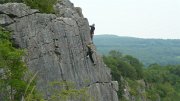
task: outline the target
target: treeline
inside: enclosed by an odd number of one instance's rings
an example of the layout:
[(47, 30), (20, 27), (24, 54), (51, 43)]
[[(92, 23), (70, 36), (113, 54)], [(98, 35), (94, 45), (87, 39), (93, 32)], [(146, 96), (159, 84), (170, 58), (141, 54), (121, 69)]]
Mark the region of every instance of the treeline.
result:
[(180, 65), (175, 65), (161, 66), (157, 64), (152, 64), (146, 69), (144, 69), (144, 79), (146, 83), (147, 81), (147, 88), (148, 86), (147, 92), (148, 96), (147, 97), (154, 100), (158, 98), (157, 94), (161, 97), (162, 101), (179, 101), (180, 97)]
[(104, 56), (103, 57), (104, 61), (109, 68), (111, 68), (111, 72), (112, 76), (113, 79), (119, 82), (119, 86), (120, 90), (118, 92), (119, 99), (126, 101), (126, 98), (124, 97), (125, 89), (127, 89), (127, 84), (129, 87), (129, 92), (133, 97), (134, 95), (135, 99), (139, 101), (141, 97), (154, 101), (160, 99), (163, 101), (178, 101), (180, 98), (180, 65), (174, 65), (162, 66), (157, 64), (153, 64), (146, 68), (145, 68), (139, 60), (129, 55), (124, 55), (117, 51), (110, 51), (108, 55)]
[(108, 54), (109, 51), (113, 50), (117, 50), (123, 53), (124, 54), (132, 55), (132, 56), (137, 58), (146, 66), (151, 65), (149, 64), (157, 63), (162, 65), (166, 65), (170, 64), (175, 65), (180, 63), (180, 39), (166, 39), (168, 40), (162, 39), (147, 39), (128, 37), (122, 37), (110, 35), (95, 35), (94, 38), (94, 43), (96, 44), (97, 48), (98, 51), (102, 54)]

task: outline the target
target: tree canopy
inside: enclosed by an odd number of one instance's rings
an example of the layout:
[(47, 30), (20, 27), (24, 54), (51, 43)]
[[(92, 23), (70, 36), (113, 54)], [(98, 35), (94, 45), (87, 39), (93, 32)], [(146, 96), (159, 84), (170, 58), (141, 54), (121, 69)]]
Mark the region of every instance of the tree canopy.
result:
[[(123, 99), (124, 90), (127, 85), (129, 86), (129, 91), (131, 95), (138, 99), (138, 96), (143, 96), (154, 101), (160, 98), (163, 101), (178, 101), (180, 98), (180, 65), (172, 65), (162, 66), (158, 64), (152, 64), (148, 67), (145, 68), (139, 60), (129, 55), (123, 55), (122, 53), (112, 50), (114, 51), (110, 51), (108, 55), (104, 56), (103, 57), (104, 61), (106, 64), (111, 70), (111, 72), (113, 80), (115, 80), (119, 82), (119, 88), (118, 95), (120, 99)], [(145, 92), (142, 94), (140, 94), (139, 89), (145, 89)], [(143, 86), (141, 81), (145, 81), (145, 85)], [(120, 78), (124, 77), (125, 81), (124, 81)]]

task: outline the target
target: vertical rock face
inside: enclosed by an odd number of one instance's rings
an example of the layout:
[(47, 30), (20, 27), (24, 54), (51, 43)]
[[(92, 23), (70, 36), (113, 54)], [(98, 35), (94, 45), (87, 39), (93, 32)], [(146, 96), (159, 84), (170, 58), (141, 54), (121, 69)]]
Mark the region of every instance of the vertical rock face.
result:
[[(0, 5), (0, 25), (5, 27), (13, 33), (12, 37), (15, 43), (16, 47), (23, 48), (27, 50), (27, 54), (25, 57), (25, 61), (30, 69), (35, 72), (38, 72), (37, 89), (43, 93), (45, 97), (51, 94), (48, 88), (49, 82), (60, 81), (69, 81), (75, 83), (76, 88), (79, 89), (83, 87), (87, 87), (89, 95), (92, 96), (94, 101), (118, 101), (116, 90), (117, 92), (116, 82), (112, 83), (111, 78), (110, 71), (105, 65), (100, 57), (94, 51), (93, 58), (96, 64), (95, 66), (91, 63), (90, 59), (86, 57), (87, 49), (86, 44), (90, 43), (91, 41), (89, 33), (89, 26), (88, 21), (85, 17), (84, 19), (81, 9), (73, 6), (71, 2), (67, 0), (60, 0), (54, 7), (56, 11), (56, 14), (45, 14), (41, 13), (37, 10), (31, 9), (24, 4), (20, 3), (11, 3)], [(91, 101), (93, 99), (87, 99), (87, 101)], [(95, 49), (95, 46), (92, 47)]]

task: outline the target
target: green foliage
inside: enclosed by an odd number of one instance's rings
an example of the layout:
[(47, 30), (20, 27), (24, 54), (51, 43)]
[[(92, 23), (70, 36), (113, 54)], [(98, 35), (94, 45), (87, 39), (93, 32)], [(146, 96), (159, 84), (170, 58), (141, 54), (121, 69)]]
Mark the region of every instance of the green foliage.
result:
[[(0, 72), (0, 95), (4, 96), (3, 97), (2, 99), (8, 101), (20, 101), (23, 95), (25, 97), (29, 94), (30, 90), (34, 95), (34, 91), (32, 91), (32, 87), (36, 84), (30, 84), (27, 90), (26, 89), (29, 81), (24, 79), (25, 73), (27, 73), (27, 69), (28, 70), (25, 64), (22, 60), (22, 57), (24, 54), (23, 50), (12, 47), (12, 44), (10, 40), (10, 33), (2, 28), (0, 28)], [(25, 89), (27, 93), (25, 95)]]
[(159, 95), (157, 93), (156, 88), (152, 88), (154, 87), (151, 88), (146, 90), (146, 94), (147, 98), (152, 100), (155, 101), (158, 99)]
[(90, 99), (90, 97), (87, 93), (87, 88), (84, 88), (86, 87), (80, 89), (76, 89), (74, 83), (66, 81), (58, 82), (54, 81), (56, 82), (52, 82), (51, 81), (50, 86), (54, 88), (52, 89), (51, 90), (52, 94), (50, 96), (48, 101), (59, 101), (59, 100), (63, 101), (67, 101), (69, 99), (74, 99), (78, 100), (85, 101), (88, 99)]
[(111, 68), (113, 77), (115, 80), (119, 80), (117, 79), (122, 75), (123, 77), (127, 77), (131, 79), (141, 79), (143, 76), (143, 70), (142, 66), (143, 67), (142, 63), (141, 63), (135, 58), (131, 56), (127, 55), (123, 56), (120, 52), (116, 51), (112, 50), (114, 51), (110, 51), (109, 55), (105, 56), (103, 56), (103, 59), (106, 65), (110, 68)]
[(34, 9), (39, 9), (40, 12), (47, 13), (55, 13), (53, 6), (57, 1), (58, 0), (1, 0), (0, 3), (1, 4), (5, 3), (12, 2), (24, 3)]
[(137, 59), (129, 55), (127, 55), (124, 57), (127, 62), (135, 68), (135, 72), (137, 73), (137, 79), (141, 79), (143, 76), (143, 64)]
[(130, 87), (130, 91), (129, 91), (131, 95), (136, 96), (138, 95), (137, 89), (139, 85), (136, 81), (130, 79), (126, 79), (127, 83), (128, 81), (128, 86)]
[[(129, 91), (131, 95), (135, 96), (135, 99), (139, 101), (142, 96), (153, 101), (160, 99), (163, 101), (178, 101), (180, 98), (180, 65), (175, 65), (177, 66), (171, 65), (163, 66), (156, 64), (152, 64), (147, 68), (143, 68), (143, 66), (141, 62), (137, 59), (129, 55), (123, 55), (122, 53), (115, 51), (111, 51), (107, 56), (103, 56), (103, 59), (106, 64), (111, 70), (112, 78), (117, 81), (119, 82), (119, 88), (118, 95), (120, 99), (122, 99), (126, 100), (123, 96), (125, 85), (127, 86), (125, 87), (129, 86), (128, 91)], [(145, 91), (140, 93), (139, 89), (144, 89)], [(125, 79), (125, 81), (124, 82), (121, 78), (122, 75)], [(145, 85), (144, 83), (145, 80)]]
[(40, 12), (47, 13), (54, 13), (54, 10), (53, 5), (58, 1), (56, 0), (24, 0), (25, 3), (32, 8), (37, 9), (41, 10), (40, 11)]
[(21, 95), (23, 94), (23, 90), (24, 90), (26, 86), (26, 82), (22, 80), (22, 78), (24, 75), (27, 69), (25, 65), (21, 60), (22, 54), (23, 56), (23, 51), (19, 49), (16, 49), (12, 47), (12, 43), (9, 40), (10, 33), (6, 31), (4, 31), (1, 27), (0, 32), (0, 48), (0, 68), (2, 71), (1, 75), (0, 75), (1, 80), (0, 82), (2, 90), (1, 88), (1, 90), (12, 99), (15, 99), (20, 100)]
[(25, 91), (23, 95), (23, 99), (26, 101), (43, 101), (43, 97), (42, 97), (41, 93), (36, 90), (36, 80), (37, 82), (36, 77), (38, 73), (39, 72), (34, 73), (34, 74), (29, 71), (27, 73), (26, 71), (26, 76), (24, 77), (27, 83)]
[(23, 1), (24, 0), (0, 0), (0, 4), (11, 2), (18, 2), (19, 3)]
[[(141, 63), (135, 58), (131, 56), (127, 55), (122, 55), (122, 53), (113, 50), (112, 52), (111, 50), (107, 56), (103, 56), (103, 59), (105, 63), (111, 70), (111, 72), (113, 80), (115, 80), (119, 82), (119, 89), (118, 94), (119, 98), (120, 98), (124, 97), (122, 96), (124, 91), (123, 92), (125, 84), (125, 83), (121, 78), (122, 75), (125, 78), (129, 78), (129, 82), (130, 81), (138, 79), (142, 79), (143, 75), (143, 70), (142, 65), (143, 67), (142, 63)], [(135, 92), (135, 86), (134, 89), (131, 90), (134, 95)]]
[(179, 98), (180, 100), (180, 92), (179, 94), (180, 88), (180, 77), (178, 73), (177, 75), (180, 66), (170, 66), (172, 65), (165, 66), (161, 66), (157, 64), (152, 64), (146, 69), (145, 70), (144, 74), (145, 74), (144, 78), (147, 83), (149, 84), (149, 88), (146, 89), (148, 98), (152, 99), (156, 99), (158, 96), (156, 95), (159, 95), (163, 101), (178, 101)]

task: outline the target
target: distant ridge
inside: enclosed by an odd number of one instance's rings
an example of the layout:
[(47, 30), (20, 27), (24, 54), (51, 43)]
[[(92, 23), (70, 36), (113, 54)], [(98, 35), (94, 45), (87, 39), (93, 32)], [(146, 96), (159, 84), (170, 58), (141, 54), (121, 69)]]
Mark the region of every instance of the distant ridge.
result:
[(95, 34), (96, 38), (99, 37), (103, 38), (101, 37), (107, 37), (120, 38), (128, 38), (141, 39), (148, 39), (146, 40), (150, 39), (154, 39), (167, 40), (180, 40), (180, 39), (171, 39), (157, 38), (142, 38), (138, 37), (126, 36), (121, 36), (109, 34), (104, 34), (100, 35), (96, 35)]
[(94, 38), (94, 42), (96, 45), (99, 52), (103, 54), (107, 54), (110, 50), (117, 50), (125, 54), (128, 54), (133, 56), (139, 59), (146, 65), (157, 63), (162, 65), (173, 64), (180, 64), (180, 39), (152, 39), (138, 38), (125, 36), (109, 35), (105, 34), (107, 35), (95, 35)]
[(116, 38), (120, 37), (125, 38), (137, 38), (135, 37), (123, 36), (114, 35), (108, 34), (105, 34), (101, 35), (94, 35), (97, 37), (105, 37)]

